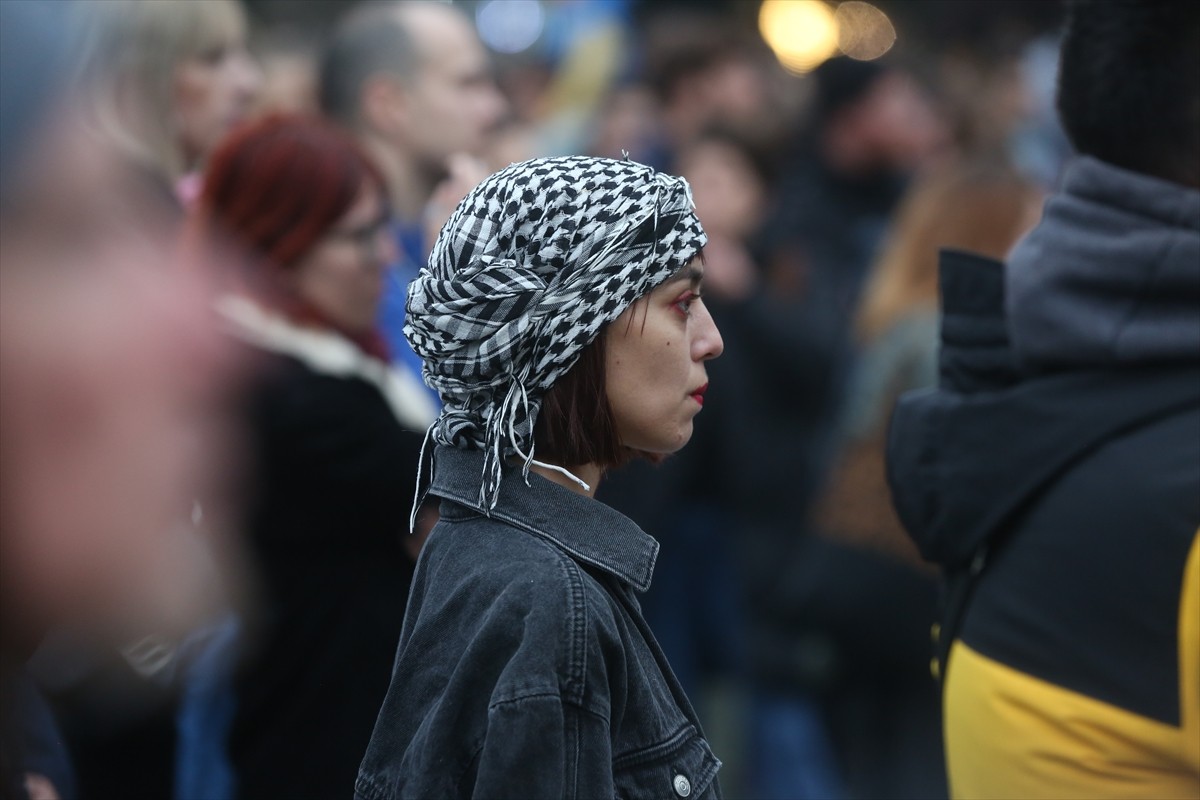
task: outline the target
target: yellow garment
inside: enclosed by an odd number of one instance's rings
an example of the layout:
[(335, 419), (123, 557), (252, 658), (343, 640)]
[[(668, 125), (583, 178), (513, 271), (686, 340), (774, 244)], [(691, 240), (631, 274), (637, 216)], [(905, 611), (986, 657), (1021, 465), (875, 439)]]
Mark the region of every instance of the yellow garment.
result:
[(954, 644), (948, 663), (944, 708), (947, 760), (952, 796), (958, 800), (982, 798), (1018, 798), (1167, 800), (1185, 798), (1200, 800), (1200, 531), (1191, 546), (1180, 596), (1179, 635), (1181, 725), (1177, 727), (1156, 721), (1030, 676), (978, 653), (960, 641)]

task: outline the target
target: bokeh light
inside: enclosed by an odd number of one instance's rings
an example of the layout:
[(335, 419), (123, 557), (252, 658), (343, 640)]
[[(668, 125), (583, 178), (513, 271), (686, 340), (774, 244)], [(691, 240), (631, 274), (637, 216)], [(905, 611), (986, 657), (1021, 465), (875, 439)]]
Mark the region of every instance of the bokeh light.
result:
[(759, 13), (759, 26), (761, 35), (783, 66), (794, 74), (808, 72), (838, 52), (838, 22), (830, 5), (820, 0), (764, 0)]
[(545, 23), (545, 14), (540, 0), (488, 0), (476, 9), (476, 26), (481, 40), (494, 51), (502, 53), (518, 53), (531, 47), (542, 34)]
[(872, 60), (880, 57), (890, 50), (896, 39), (896, 31), (890, 20), (883, 11), (869, 3), (858, 0), (850, 0), (839, 5), (834, 13), (838, 31), (838, 47), (846, 55), (857, 60)]

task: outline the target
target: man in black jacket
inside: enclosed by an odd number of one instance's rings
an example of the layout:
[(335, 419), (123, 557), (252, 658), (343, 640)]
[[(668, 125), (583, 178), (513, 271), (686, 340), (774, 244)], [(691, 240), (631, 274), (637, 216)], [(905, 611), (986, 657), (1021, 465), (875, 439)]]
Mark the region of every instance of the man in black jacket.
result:
[(1079, 156), (1069, 167), (1038, 228), (1013, 252), (1007, 267), (956, 253), (946, 256), (942, 277), (944, 312), (940, 387), (902, 400), (893, 422), (888, 462), (898, 511), (926, 558), (940, 563), (947, 578), (946, 611), (940, 632), (948, 766), (954, 796), (1153, 797), (1200, 796), (1200, 8), (1183, 2), (1109, 2), (1074, 0), (1060, 68), (1059, 111)]

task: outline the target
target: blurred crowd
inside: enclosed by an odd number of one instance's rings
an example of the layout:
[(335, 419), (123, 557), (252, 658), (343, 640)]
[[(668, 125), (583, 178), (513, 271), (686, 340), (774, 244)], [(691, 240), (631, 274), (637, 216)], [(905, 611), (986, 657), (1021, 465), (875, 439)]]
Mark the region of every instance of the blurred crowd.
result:
[(726, 341), (690, 448), (659, 465), (637, 463), (608, 477), (599, 494), (663, 543), (645, 614), (722, 755), (727, 795), (761, 798), (945, 797), (940, 686), (930, 677), (930, 627), (936, 618), (938, 570), (922, 561), (892, 509), (883, 464), (887, 422), (899, 395), (938, 382), (938, 250), (951, 247), (1001, 259), (1033, 227), (1069, 153), (1052, 108), (1057, 16), (1021, 3), (947, 3), (942, 28), (896, 6), (896, 46), (873, 61), (834, 54), (805, 70), (786, 69), (758, 30), (757, 4), (608, 1), (241, 3), (236, 0), (2, 1), (0, 357), (5, 799), (348, 797), (390, 676), (414, 562), (437, 511), (411, 507), (424, 434), (439, 407), (402, 332), (406, 289), (458, 201), (484, 176), (517, 160), (568, 153), (632, 159), (687, 178), (707, 234), (705, 300)]

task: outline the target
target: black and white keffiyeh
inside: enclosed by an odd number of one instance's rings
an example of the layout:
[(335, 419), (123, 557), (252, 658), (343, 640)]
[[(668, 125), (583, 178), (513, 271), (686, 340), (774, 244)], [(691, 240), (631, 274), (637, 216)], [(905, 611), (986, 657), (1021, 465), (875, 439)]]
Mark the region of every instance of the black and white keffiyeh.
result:
[(437, 444), (486, 451), (481, 500), (486, 509), (493, 508), (506, 459), (520, 457), (526, 472), (534, 459), (533, 431), (543, 394), (574, 365), (581, 351), (624, 310), (687, 265), (706, 242), (687, 182), (632, 161), (573, 156), (537, 159), (514, 164), (482, 181), (462, 202), (439, 234), (426, 267), (409, 287), (404, 334), (424, 363), (423, 379), (440, 394), (444, 407), (430, 432)]

